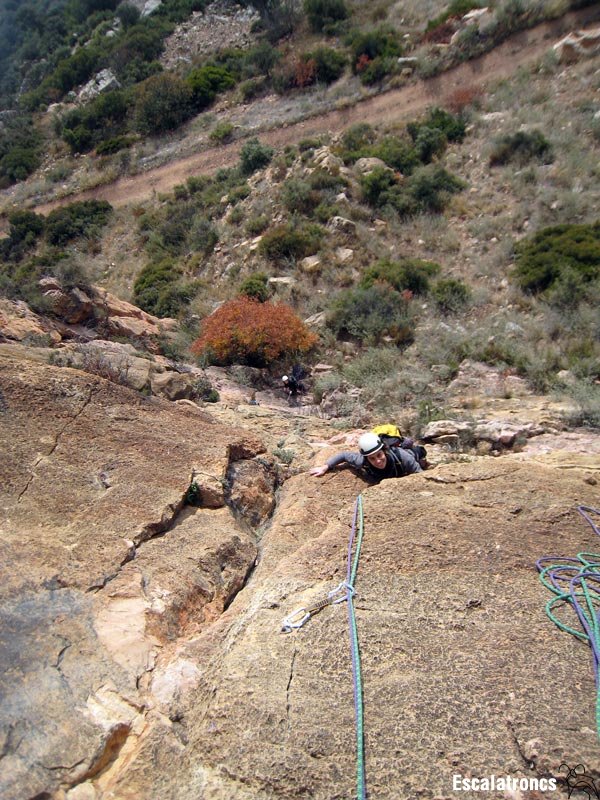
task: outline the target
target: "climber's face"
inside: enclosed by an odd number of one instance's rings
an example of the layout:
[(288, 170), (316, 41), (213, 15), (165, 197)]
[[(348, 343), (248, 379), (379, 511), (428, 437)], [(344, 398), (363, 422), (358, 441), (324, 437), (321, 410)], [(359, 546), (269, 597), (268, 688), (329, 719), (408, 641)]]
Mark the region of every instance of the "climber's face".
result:
[(384, 469), (386, 465), (386, 456), (384, 450), (379, 450), (379, 451), (371, 455), (366, 456), (367, 460), (374, 468), (379, 469)]

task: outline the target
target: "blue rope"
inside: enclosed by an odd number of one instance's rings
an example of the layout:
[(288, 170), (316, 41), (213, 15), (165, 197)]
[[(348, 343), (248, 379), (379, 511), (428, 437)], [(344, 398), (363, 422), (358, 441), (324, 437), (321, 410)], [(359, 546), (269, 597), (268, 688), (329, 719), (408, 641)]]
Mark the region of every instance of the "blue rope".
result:
[[(554, 597), (546, 603), (546, 614), (558, 628), (591, 645), (596, 686), (596, 723), (598, 736), (600, 739), (600, 553), (581, 552), (575, 557), (547, 556), (538, 560), (536, 564), (542, 584), (553, 593)], [(556, 610), (567, 605), (573, 610), (580, 625), (580, 630), (562, 622), (556, 615)], [(600, 510), (585, 506), (579, 506), (577, 510), (591, 526), (595, 533), (600, 536), (600, 530), (593, 520), (591, 514), (600, 515)]]

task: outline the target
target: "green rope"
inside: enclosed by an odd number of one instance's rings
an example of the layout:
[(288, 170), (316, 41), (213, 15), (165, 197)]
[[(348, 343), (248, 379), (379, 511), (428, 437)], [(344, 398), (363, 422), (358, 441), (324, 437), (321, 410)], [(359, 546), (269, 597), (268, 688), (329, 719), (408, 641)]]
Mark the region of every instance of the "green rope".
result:
[[(364, 752), (364, 715), (363, 692), (358, 633), (353, 600), (354, 590), (354, 583), (357, 573), (364, 530), (364, 520), (362, 495), (358, 495), (356, 502), (352, 531), (348, 548), (347, 593), (347, 600), (354, 686), (354, 692), (356, 727), (357, 795), (358, 800), (366, 800), (366, 776)], [(354, 536), (358, 522), (358, 531), (353, 561), (351, 557)]]
[[(538, 560), (536, 565), (539, 571), (540, 582), (555, 595), (546, 603), (545, 610), (548, 617), (559, 629), (590, 645), (592, 651), (596, 685), (596, 700), (595, 707), (597, 734), (600, 739), (600, 553), (583, 551), (572, 557), (547, 556)], [(556, 613), (559, 608), (569, 608), (581, 626), (576, 628), (563, 622)], [(600, 514), (596, 509), (580, 506), (578, 510), (592, 527), (595, 533), (600, 534), (600, 530), (589, 514)]]

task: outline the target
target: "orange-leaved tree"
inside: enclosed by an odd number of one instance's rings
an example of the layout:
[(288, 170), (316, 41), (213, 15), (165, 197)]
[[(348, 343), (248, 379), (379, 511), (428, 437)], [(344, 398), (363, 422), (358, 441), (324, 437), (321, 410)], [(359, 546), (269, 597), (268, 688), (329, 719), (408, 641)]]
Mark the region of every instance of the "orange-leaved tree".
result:
[(318, 337), (309, 330), (289, 306), (283, 303), (259, 302), (244, 295), (225, 303), (202, 322), (200, 337), (192, 344), (192, 352), (206, 356), (214, 363), (224, 365), (239, 363), (254, 366), (265, 366), (278, 359), (308, 352), (316, 344)]

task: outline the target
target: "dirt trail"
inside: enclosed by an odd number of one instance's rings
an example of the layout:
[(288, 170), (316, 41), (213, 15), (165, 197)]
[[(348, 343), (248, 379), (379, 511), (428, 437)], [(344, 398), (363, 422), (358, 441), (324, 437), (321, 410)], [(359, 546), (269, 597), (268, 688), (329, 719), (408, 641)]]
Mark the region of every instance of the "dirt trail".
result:
[[(347, 108), (317, 115), (299, 122), (260, 132), (260, 140), (277, 148), (326, 131), (334, 135), (355, 123), (366, 121), (372, 124), (401, 121), (413, 118), (434, 104), (443, 105), (458, 89), (483, 88), (487, 84), (511, 76), (518, 68), (540, 59), (562, 35), (576, 29), (580, 29), (600, 20), (600, 6), (596, 4), (576, 12), (572, 12), (559, 19), (516, 34), (489, 53), (453, 68), (431, 79), (417, 81), (410, 85), (369, 98)], [(243, 139), (233, 143), (205, 150), (194, 155), (179, 159), (144, 173), (122, 178), (111, 183), (35, 207), (38, 212), (45, 213), (58, 206), (78, 200), (94, 198), (107, 200), (116, 207), (144, 201), (155, 193), (165, 193), (195, 174), (208, 174), (219, 168), (233, 166), (238, 160)]]

